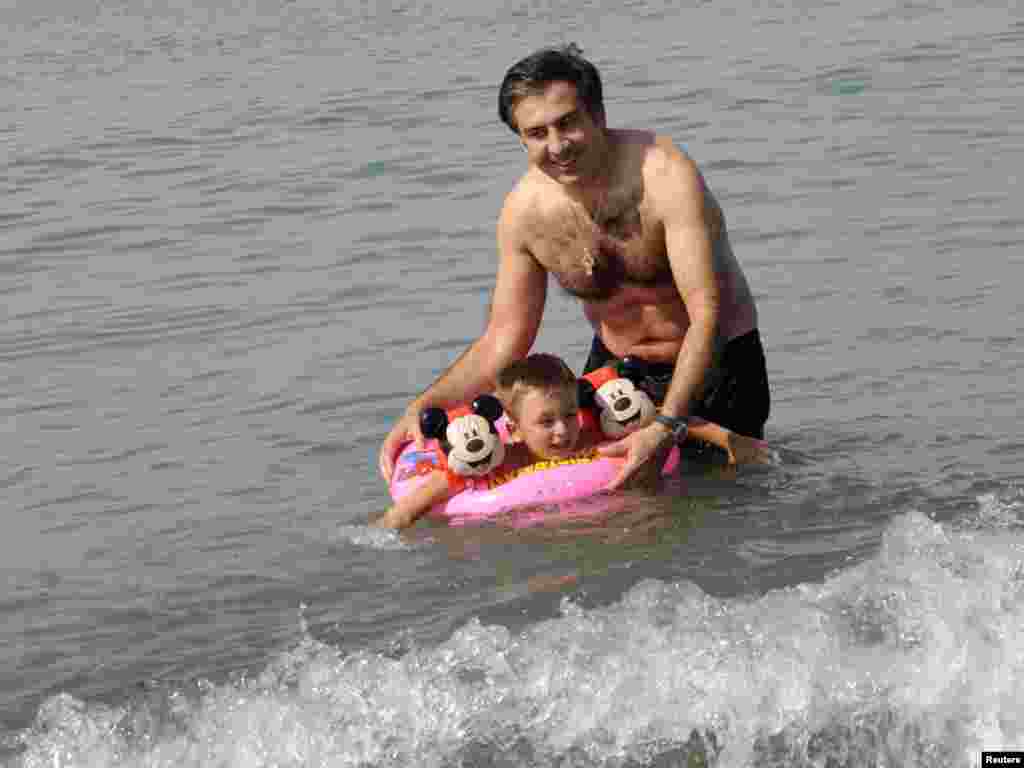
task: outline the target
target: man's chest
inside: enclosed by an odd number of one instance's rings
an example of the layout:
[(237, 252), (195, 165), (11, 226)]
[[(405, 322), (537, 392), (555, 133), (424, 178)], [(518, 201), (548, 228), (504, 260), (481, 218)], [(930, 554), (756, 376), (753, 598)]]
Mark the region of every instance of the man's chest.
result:
[(651, 210), (635, 197), (620, 195), (590, 210), (571, 202), (552, 205), (535, 213), (529, 229), (529, 248), (538, 260), (564, 284), (586, 283), (593, 278), (627, 280), (645, 282), (656, 278), (667, 266), (663, 228)]

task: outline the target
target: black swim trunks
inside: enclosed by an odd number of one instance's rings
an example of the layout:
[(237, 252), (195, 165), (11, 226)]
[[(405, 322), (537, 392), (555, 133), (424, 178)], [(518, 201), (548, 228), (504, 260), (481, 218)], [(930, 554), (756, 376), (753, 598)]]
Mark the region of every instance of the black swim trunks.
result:
[[(718, 424), (739, 434), (764, 439), (764, 427), (770, 412), (770, 394), (764, 352), (758, 329), (755, 329), (726, 343), (717, 362), (709, 372), (702, 394), (692, 405), (690, 414)], [(648, 363), (648, 377), (642, 386), (659, 404), (663, 398), (674, 371), (674, 365), (666, 363)], [(584, 370), (584, 374), (605, 366), (616, 359), (596, 334)]]

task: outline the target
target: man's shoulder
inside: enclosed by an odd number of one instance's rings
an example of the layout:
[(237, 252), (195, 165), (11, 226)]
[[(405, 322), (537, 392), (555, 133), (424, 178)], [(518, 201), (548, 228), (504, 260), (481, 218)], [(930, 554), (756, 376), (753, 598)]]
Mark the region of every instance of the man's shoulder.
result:
[(656, 191), (665, 181), (678, 192), (679, 182), (694, 184), (699, 183), (700, 173), (698, 167), (688, 153), (669, 136), (647, 130), (629, 129), (615, 129), (610, 132), (618, 149), (620, 173), (626, 178), (639, 177), (647, 191)]
[(506, 196), (501, 210), (500, 219), (503, 226), (517, 228), (528, 227), (546, 214), (557, 202), (558, 196), (544, 177), (540, 176), (531, 169), (523, 174), (513, 188)]
[(671, 173), (695, 177), (699, 176), (699, 170), (696, 163), (690, 155), (669, 136), (665, 135), (657, 135), (645, 153), (644, 158), (644, 173), (662, 174)]
[(526, 170), (506, 197), (505, 205), (520, 208), (529, 208), (551, 202), (555, 198), (559, 198), (560, 187), (543, 173), (531, 167)]
[(639, 158), (645, 161), (650, 160), (664, 160), (670, 158), (689, 160), (689, 154), (669, 136), (650, 130), (625, 128), (609, 129), (610, 135), (619, 151), (630, 157)]
[(653, 140), (644, 146), (643, 153), (638, 161), (639, 169), (645, 190), (656, 207), (660, 208), (662, 203), (672, 206), (681, 199), (699, 199), (704, 193), (703, 180), (699, 168), (690, 155), (669, 136), (652, 134)]
[(502, 209), (502, 213), (517, 213), (526, 208), (531, 204), (531, 200), (536, 196), (536, 183), (531, 177), (530, 170), (521, 175), (519, 179), (510, 191), (506, 194)]

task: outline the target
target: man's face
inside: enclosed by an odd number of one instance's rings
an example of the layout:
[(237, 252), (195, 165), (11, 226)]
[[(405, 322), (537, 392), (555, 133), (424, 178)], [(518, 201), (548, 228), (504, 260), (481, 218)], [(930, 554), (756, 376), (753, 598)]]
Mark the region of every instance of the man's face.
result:
[(520, 138), (527, 150), (529, 162), (556, 181), (565, 184), (574, 184), (595, 174), (599, 169), (604, 126), (595, 121), (578, 97), (575, 85), (559, 81), (549, 83), (540, 94), (525, 96), (515, 106), (513, 114)]

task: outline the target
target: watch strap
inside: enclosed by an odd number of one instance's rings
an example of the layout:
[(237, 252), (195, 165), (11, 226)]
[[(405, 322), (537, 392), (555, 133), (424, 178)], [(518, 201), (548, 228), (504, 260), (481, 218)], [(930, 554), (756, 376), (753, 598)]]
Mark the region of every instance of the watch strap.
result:
[(672, 417), (659, 413), (654, 416), (654, 421), (668, 428), (675, 443), (681, 444), (685, 441), (688, 430), (688, 421), (684, 418)]

